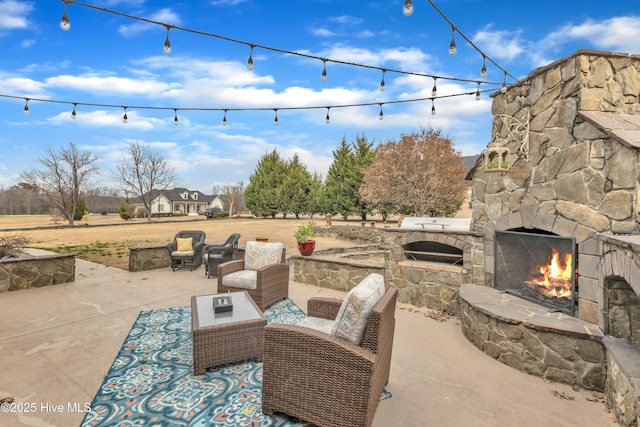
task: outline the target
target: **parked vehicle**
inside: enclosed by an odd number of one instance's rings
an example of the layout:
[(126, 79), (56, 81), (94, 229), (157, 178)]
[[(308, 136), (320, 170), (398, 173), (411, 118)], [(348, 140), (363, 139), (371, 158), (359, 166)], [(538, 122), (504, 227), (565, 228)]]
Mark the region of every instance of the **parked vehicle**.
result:
[(208, 220), (214, 217), (217, 212), (221, 212), (223, 210), (218, 207), (210, 207), (205, 209), (204, 214)]

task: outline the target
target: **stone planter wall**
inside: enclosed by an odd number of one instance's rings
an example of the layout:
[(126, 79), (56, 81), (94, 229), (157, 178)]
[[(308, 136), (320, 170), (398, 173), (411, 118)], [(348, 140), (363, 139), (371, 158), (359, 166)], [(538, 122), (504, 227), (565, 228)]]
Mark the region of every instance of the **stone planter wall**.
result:
[(0, 292), (4, 292), (17, 290), (26, 289), (71, 282), (75, 280), (75, 254), (57, 254), (53, 255), (38, 256), (23, 258), (13, 258), (0, 260)]
[(129, 271), (134, 272), (169, 267), (171, 266), (171, 259), (165, 243), (165, 245), (163, 245), (140, 247), (133, 247), (129, 249)]

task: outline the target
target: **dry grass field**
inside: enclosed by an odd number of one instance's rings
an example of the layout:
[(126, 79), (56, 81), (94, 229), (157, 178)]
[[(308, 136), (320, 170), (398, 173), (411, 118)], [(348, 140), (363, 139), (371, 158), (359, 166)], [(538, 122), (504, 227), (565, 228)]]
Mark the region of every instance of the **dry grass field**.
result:
[[(207, 234), (206, 243), (221, 243), (233, 232), (241, 233), (240, 246), (244, 246), (245, 242), (260, 237), (267, 237), (271, 241), (279, 241), (284, 243), (288, 254), (298, 253), (294, 232), (300, 223), (309, 221), (309, 218), (300, 219), (290, 218), (263, 219), (247, 217), (206, 220), (203, 216), (155, 219), (150, 223), (145, 220), (139, 219), (124, 221), (117, 215), (103, 216), (93, 215), (76, 222), (74, 227), (68, 227), (63, 220), (54, 221), (50, 216), (0, 216), (0, 234), (20, 234), (29, 239), (29, 247), (51, 250), (57, 252), (76, 252), (80, 258), (110, 266), (127, 269), (129, 248), (136, 246), (149, 246), (168, 243), (179, 230), (202, 230)], [(351, 245), (345, 241), (322, 237), (317, 237), (316, 249), (322, 249)], [(325, 218), (317, 217), (311, 220), (319, 226), (325, 225)], [(347, 222), (333, 220), (334, 225), (344, 224), (359, 225), (356, 220)]]

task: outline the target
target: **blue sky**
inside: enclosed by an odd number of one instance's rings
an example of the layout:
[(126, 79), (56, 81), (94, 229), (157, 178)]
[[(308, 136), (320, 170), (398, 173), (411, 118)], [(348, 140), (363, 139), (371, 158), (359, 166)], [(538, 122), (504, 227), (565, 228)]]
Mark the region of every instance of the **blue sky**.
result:
[[(477, 90), (476, 79), (497, 84), (481, 84), (481, 90), (498, 90), (505, 74), (487, 60), (488, 76), (481, 80), (482, 56), (456, 32), (457, 54), (450, 56), (451, 27), (426, 0), (414, 0), (412, 16), (403, 16), (403, 0), (365, 1), (343, 0), (191, 0), (187, 1), (141, 0), (84, 0), (87, 4), (183, 28), (238, 40), (244, 44), (172, 28), (169, 32), (171, 54), (163, 53), (166, 27), (74, 4), (67, 7), (71, 28), (64, 32), (59, 25), (65, 4), (58, 0), (0, 0), (0, 95), (17, 96), (19, 100), (0, 96), (0, 187), (5, 189), (19, 181), (19, 174), (37, 165), (45, 145), (66, 146), (70, 141), (100, 157), (97, 165), (103, 172), (93, 185), (116, 187), (111, 174), (131, 141), (146, 142), (170, 160), (179, 179), (176, 185), (211, 193), (214, 185), (247, 182), (261, 156), (275, 148), (287, 160), (296, 152), (311, 171), (325, 174), (342, 139), (353, 142), (359, 134), (378, 144), (428, 126), (440, 127), (463, 155), (479, 154), (491, 138), (490, 92), (485, 92), (479, 101), (469, 95), (435, 99), (436, 115), (431, 115), (432, 101), (392, 103), (399, 100), (430, 98), (434, 79), (419, 74), (454, 77), (472, 82), (437, 79), (438, 97)], [(437, 6), (482, 52), (519, 80), (535, 69), (584, 48), (640, 54), (640, 3), (636, 0), (599, 1), (579, 0), (515, 2), (511, 0), (435, 0)], [(322, 60), (283, 53), (277, 50), (327, 59), (327, 81), (321, 81)], [(275, 49), (253, 49), (254, 70), (246, 69), (250, 43)], [(128, 124), (122, 123), (123, 109), (85, 104), (164, 108), (127, 108)], [(414, 74), (384, 72), (385, 91), (379, 89), (383, 69), (399, 70)], [(23, 115), (25, 98), (29, 98), (29, 115)], [(222, 125), (223, 109), (227, 109), (227, 126)], [(340, 109), (338, 105), (374, 104)], [(274, 126), (274, 108), (278, 108), (278, 126)], [(70, 119), (74, 101), (78, 118)], [(173, 124), (175, 107), (180, 124)], [(329, 105), (330, 123), (325, 123), (327, 109)], [(36, 102), (34, 98), (63, 102)], [(379, 120), (381, 102), (384, 118)]]

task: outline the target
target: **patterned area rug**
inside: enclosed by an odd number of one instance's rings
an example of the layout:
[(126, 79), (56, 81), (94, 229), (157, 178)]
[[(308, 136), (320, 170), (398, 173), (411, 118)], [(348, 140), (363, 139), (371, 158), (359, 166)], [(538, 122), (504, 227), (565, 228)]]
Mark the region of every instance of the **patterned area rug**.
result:
[[(123, 346), (111, 367), (91, 406), (91, 411), (86, 414), (81, 426), (289, 426), (304, 425), (282, 416), (269, 417), (261, 413), (262, 363), (250, 362), (231, 365), (215, 369), (208, 369), (204, 375), (193, 376), (193, 361), (191, 331), (191, 306), (186, 306), (141, 312), (124, 342)], [(269, 322), (294, 323), (305, 316), (304, 312), (289, 299), (275, 304), (264, 312)]]
[[(191, 307), (187, 306), (141, 312), (124, 342), (122, 347), (92, 403), (90, 412), (86, 414), (81, 426), (249, 426), (253, 427), (270, 426), (300, 426), (308, 424), (282, 416), (267, 416), (261, 413), (262, 363), (251, 362), (234, 364), (214, 369), (208, 369), (204, 375), (193, 376), (193, 362), (191, 332)], [(305, 317), (305, 313), (288, 299), (273, 305), (264, 312), (269, 322), (293, 323)], [(382, 398), (391, 396), (385, 391)]]

